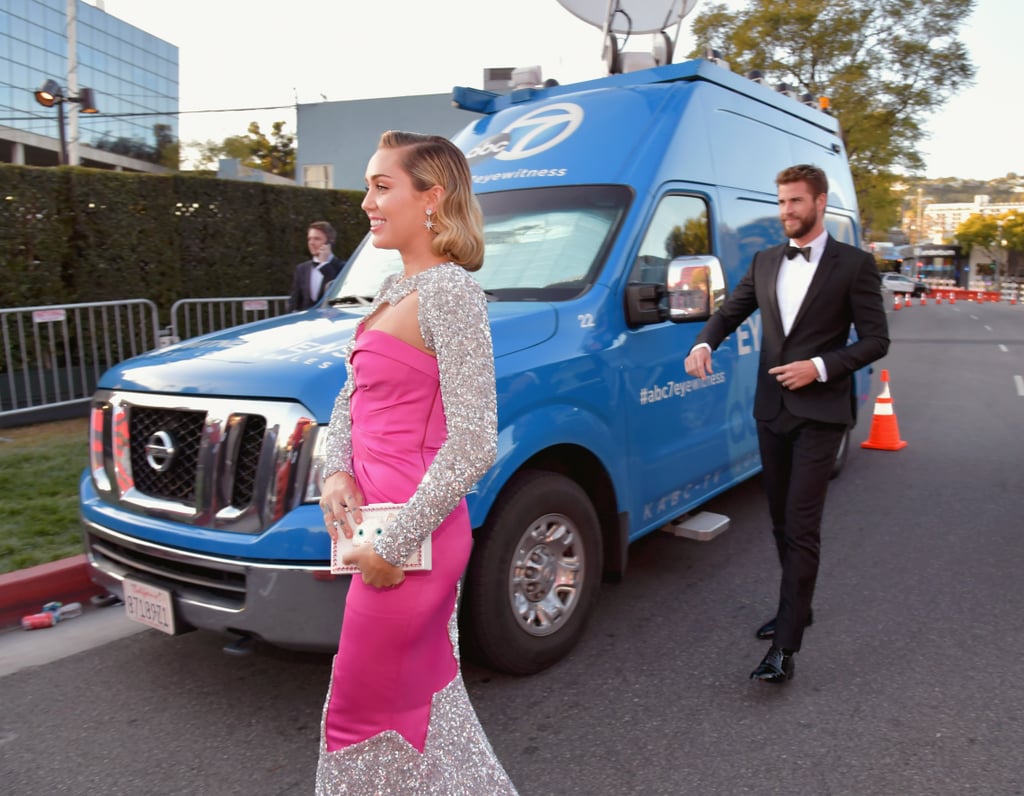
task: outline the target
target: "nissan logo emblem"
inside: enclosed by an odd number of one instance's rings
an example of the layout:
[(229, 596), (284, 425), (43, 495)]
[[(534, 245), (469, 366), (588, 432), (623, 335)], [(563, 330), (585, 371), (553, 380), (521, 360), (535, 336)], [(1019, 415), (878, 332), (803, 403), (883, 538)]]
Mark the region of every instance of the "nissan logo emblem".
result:
[(173, 438), (167, 431), (162, 430), (153, 434), (148, 440), (145, 446), (146, 461), (155, 472), (164, 472), (170, 467), (177, 452)]

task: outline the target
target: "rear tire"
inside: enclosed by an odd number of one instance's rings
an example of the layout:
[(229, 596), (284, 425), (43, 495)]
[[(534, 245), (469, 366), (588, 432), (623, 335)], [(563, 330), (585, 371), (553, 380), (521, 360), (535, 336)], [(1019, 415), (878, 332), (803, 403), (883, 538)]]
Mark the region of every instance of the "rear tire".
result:
[(536, 673), (560, 660), (578, 643), (595, 603), (602, 570), (602, 552), (599, 520), (589, 497), (577, 483), (557, 473), (527, 470), (515, 476), (498, 499), (476, 541), (468, 571), (462, 609), (462, 624), (469, 654), (484, 665), (502, 672), (521, 675)]

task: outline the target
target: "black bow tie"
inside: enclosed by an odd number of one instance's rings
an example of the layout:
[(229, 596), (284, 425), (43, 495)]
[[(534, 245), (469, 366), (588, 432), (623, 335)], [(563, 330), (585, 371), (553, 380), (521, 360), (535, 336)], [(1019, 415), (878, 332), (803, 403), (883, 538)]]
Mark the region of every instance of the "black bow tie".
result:
[(811, 252), (811, 246), (801, 247), (796, 247), (791, 245), (786, 248), (786, 257), (791, 260), (801, 253), (809, 263), (810, 260)]

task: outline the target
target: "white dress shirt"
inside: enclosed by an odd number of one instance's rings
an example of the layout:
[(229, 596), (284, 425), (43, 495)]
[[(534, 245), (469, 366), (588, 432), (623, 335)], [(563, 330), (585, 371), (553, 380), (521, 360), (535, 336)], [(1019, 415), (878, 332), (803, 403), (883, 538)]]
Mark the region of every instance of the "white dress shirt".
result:
[[(801, 253), (790, 259), (783, 253), (776, 284), (777, 298), (784, 333), (788, 336), (822, 256), (828, 237), (826, 230), (809, 243), (811, 251), (809, 261)], [(813, 357), (811, 360), (817, 368), (819, 381), (827, 381), (827, 374), (822, 357)], [(798, 246), (791, 239), (789, 246)]]
[(324, 277), (321, 269), (329, 260), (322, 263), (317, 263), (314, 257), (314, 266), (310, 271), (309, 283), (310, 297), (314, 302), (317, 300)]

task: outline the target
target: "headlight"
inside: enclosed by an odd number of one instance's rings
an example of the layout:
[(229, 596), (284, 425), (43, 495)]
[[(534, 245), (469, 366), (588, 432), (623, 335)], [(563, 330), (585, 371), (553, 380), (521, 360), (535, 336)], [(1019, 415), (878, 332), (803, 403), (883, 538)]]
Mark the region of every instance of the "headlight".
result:
[(107, 494), (112, 488), (110, 480), (107, 473), (106, 464), (109, 451), (107, 428), (111, 410), (110, 404), (98, 403), (92, 406), (90, 416), (89, 445), (89, 467), (96, 490)]
[(327, 426), (321, 426), (316, 429), (316, 438), (313, 447), (307, 479), (303, 495), (303, 503), (317, 503), (322, 493), (323, 474), (326, 463), (326, 450)]

